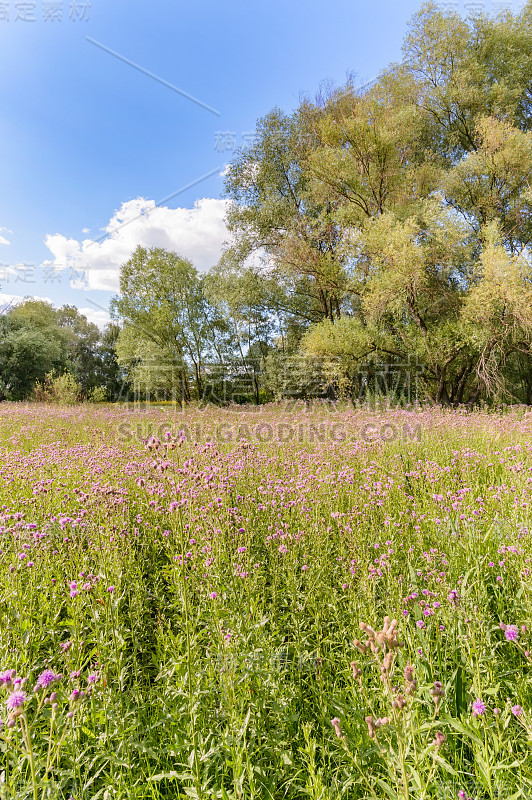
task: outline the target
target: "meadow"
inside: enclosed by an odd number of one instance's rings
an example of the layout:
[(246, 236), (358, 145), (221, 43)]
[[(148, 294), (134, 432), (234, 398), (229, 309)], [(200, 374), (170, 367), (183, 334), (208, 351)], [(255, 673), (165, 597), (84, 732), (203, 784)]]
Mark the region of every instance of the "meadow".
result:
[(370, 799), (410, 800), (532, 797), (532, 608), (531, 575), (532, 411), (520, 407), (499, 412), (428, 409), (371, 411), (331, 405), (188, 409), (4, 404), (0, 405), (0, 798), (82, 800), (189, 798), (232, 800)]

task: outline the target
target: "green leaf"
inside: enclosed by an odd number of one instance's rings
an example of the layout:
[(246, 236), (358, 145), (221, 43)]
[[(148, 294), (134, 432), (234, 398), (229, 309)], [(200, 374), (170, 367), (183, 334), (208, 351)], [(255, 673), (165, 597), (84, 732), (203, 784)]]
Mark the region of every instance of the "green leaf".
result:
[(172, 772), (162, 773), (148, 777), (148, 781), (152, 781), (157, 782), (165, 780), (180, 780), (181, 778), (180, 774), (174, 771), (170, 771)]
[(399, 800), (399, 795), (388, 783), (383, 780), (379, 778), (376, 782), (385, 792), (393, 800)]

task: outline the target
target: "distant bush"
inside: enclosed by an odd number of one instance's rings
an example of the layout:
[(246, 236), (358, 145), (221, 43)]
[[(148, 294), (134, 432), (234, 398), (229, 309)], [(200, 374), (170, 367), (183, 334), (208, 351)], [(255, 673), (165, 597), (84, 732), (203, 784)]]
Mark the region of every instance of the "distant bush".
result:
[(37, 402), (42, 402), (55, 403), (63, 405), (69, 405), (74, 404), (80, 400), (81, 388), (80, 384), (76, 382), (72, 375), (69, 373), (58, 375), (54, 371), (47, 373), (42, 383), (35, 384), (33, 391), (33, 400)]
[(107, 393), (105, 387), (101, 386), (96, 386), (89, 390), (87, 398), (87, 401), (91, 403), (102, 403), (108, 401)]

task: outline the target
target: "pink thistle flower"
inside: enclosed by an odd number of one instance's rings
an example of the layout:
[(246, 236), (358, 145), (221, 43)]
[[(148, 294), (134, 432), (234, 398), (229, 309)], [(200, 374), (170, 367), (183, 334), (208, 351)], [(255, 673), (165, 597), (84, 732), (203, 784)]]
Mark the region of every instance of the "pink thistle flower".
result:
[(15, 670), (10, 669), (0, 674), (0, 685), (8, 685), (8, 686), (12, 684), (16, 674)]
[(61, 679), (63, 675), (59, 674), (55, 674), (52, 670), (46, 670), (42, 672), (37, 681), (38, 685), (43, 688), (47, 688), (51, 684)]
[(476, 718), (483, 715), (486, 711), (486, 707), (482, 700), (478, 699), (473, 702), (472, 707), (472, 712), (474, 717)]
[(518, 639), (519, 633), (517, 625), (508, 625), (504, 631), (506, 640), (509, 641), (517, 641)]
[(6, 704), (8, 709), (13, 710), (23, 705), (26, 699), (26, 693), (23, 691), (14, 691), (7, 699)]

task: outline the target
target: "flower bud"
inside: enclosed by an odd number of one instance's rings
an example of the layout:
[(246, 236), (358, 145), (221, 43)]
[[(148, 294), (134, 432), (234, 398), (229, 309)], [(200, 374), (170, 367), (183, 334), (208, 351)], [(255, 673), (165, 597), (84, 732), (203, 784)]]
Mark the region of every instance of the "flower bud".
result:
[(442, 732), (438, 731), (435, 736), (435, 738), (433, 742), (433, 745), (438, 749), (442, 746), (446, 739), (445, 735)]

